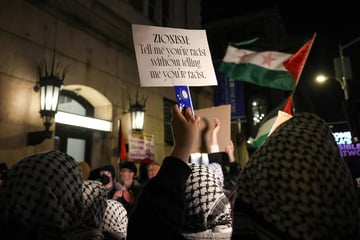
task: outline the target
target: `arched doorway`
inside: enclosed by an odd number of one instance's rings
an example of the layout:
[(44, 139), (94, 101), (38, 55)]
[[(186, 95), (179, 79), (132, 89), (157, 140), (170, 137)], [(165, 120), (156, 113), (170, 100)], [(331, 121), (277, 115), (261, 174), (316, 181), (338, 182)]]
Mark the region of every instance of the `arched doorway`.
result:
[(100, 93), (94, 89), (86, 86), (76, 85), (68, 85), (62, 90), (57, 113), (55, 119), (56, 124), (55, 131), (55, 149), (65, 152), (70, 155), (76, 160), (80, 162), (83, 161), (87, 162), (90, 166), (96, 167), (100, 164), (99, 160), (102, 154), (102, 149), (103, 139), (105, 139), (107, 134), (111, 133), (112, 129), (112, 110), (111, 103)]

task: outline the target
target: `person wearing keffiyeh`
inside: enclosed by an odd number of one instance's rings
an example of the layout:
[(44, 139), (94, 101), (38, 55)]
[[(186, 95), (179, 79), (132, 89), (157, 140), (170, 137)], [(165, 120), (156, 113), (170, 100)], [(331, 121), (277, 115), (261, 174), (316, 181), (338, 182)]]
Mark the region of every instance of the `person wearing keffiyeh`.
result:
[[(127, 240), (135, 240), (142, 239), (144, 235), (149, 239), (170, 239), (174, 240), (181, 239), (185, 239), (182, 234), (185, 216), (185, 189), (186, 181), (191, 173), (191, 169), (188, 165), (188, 161), (191, 151), (192, 146), (198, 136), (200, 120), (199, 116), (193, 116), (191, 110), (186, 108), (182, 114), (176, 104), (172, 105), (172, 117), (171, 122), (174, 141), (174, 146), (169, 156), (164, 159), (157, 175), (146, 182), (143, 187), (139, 195), (129, 216), (127, 235)], [(138, 229), (141, 225), (141, 230)]]
[(325, 122), (315, 114), (309, 113), (296, 113), (293, 117), (279, 125), (266, 140), (259, 149), (254, 152), (242, 171), (239, 181), (239, 199), (236, 203), (243, 218), (241, 223), (250, 223), (239, 227), (235, 239), (305, 239), (309, 240), (322, 239), (360, 239), (359, 230), (359, 204), (351, 174), (340, 154), (332, 133)]
[(190, 164), (189, 165), (192, 171), (186, 182), (186, 186), (185, 191), (186, 195), (185, 218), (185, 223), (182, 235), (187, 239), (220, 239), (227, 240), (231, 239), (232, 233), (232, 220), (230, 203), (224, 192), (221, 182), (222, 180), (210, 169), (206, 165)]
[[(213, 119), (214, 123), (214, 127), (211, 132), (211, 140), (209, 148), (210, 152), (208, 155), (210, 164), (208, 166), (215, 171), (222, 181), (222, 183), (225, 194), (229, 200), (231, 205), (232, 218), (234, 219), (235, 202), (237, 197), (238, 179), (241, 172), (241, 168), (239, 162), (235, 158), (235, 153), (234, 155), (235, 148), (232, 140), (230, 138), (229, 144), (226, 145), (224, 152), (220, 152), (220, 149), (218, 135), (221, 127), (221, 123), (218, 118), (214, 117)], [(241, 160), (246, 161), (246, 158)], [(245, 155), (248, 154), (246, 150)]]
[(86, 226), (86, 228), (93, 228), (100, 229), (103, 235), (103, 240), (122, 240), (126, 239), (127, 227), (128, 220), (127, 216), (127, 212), (125, 208), (121, 203), (116, 200), (108, 199), (107, 198), (106, 190), (102, 183), (98, 181), (88, 180), (83, 182), (83, 188), (82, 186), (83, 196), (83, 205), (84, 209), (82, 219), (81, 221), (83, 226)]
[(218, 177), (205, 166), (201, 166), (188, 163), (192, 147), (199, 134), (200, 116), (193, 116), (191, 110), (186, 108), (183, 115), (175, 103), (172, 107), (172, 128), (174, 140), (174, 146), (170, 155), (163, 160), (161, 167), (157, 175), (146, 182), (139, 196), (129, 217), (127, 236), (127, 240), (134, 240), (143, 239), (144, 234), (146, 239), (227, 239), (231, 239), (232, 226), (230, 208), (230, 204), (224, 193)]
[[(1, 239), (21, 240), (25, 239), (32, 240), (100, 240), (104, 239), (102, 225), (105, 211), (107, 207), (105, 190), (102, 184), (97, 181), (82, 181), (81, 166), (70, 156), (64, 153), (57, 151), (50, 151), (48, 152), (36, 154), (25, 158), (13, 166), (8, 172), (3, 185), (0, 189), (0, 227)], [(113, 227), (111, 231), (117, 231)]]

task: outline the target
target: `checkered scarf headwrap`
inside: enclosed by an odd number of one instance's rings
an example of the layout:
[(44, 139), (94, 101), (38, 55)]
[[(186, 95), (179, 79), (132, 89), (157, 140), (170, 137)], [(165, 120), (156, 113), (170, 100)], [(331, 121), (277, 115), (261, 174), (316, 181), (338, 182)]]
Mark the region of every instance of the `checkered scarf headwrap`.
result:
[(82, 190), (83, 196), (83, 201), (82, 201), (84, 209), (82, 218), (81, 222), (84, 227), (96, 228), (100, 228), (100, 224), (101, 224), (106, 207), (106, 191), (102, 183), (98, 181), (87, 180), (83, 182)]
[(258, 214), (280, 231), (287, 234), (295, 239), (348, 239), (356, 232), (359, 221), (357, 198), (351, 174), (340, 155), (335, 141), (326, 123), (317, 116), (310, 113), (296, 113), (294, 117), (280, 125), (267, 139), (259, 149), (253, 153), (250, 160), (243, 170), (239, 180), (239, 195), (242, 200), (252, 206)]
[(83, 196), (84, 214), (82, 218), (82, 226), (87, 227), (100, 229), (104, 233), (106, 233), (112, 236), (117, 236), (113, 239), (123, 239), (126, 237), (127, 229), (127, 225), (128, 221), (127, 212), (123, 205), (119, 202), (111, 199), (107, 199), (106, 191), (102, 183), (98, 181), (86, 180), (83, 184)]
[(120, 239), (124, 238), (125, 240), (127, 233), (127, 229), (128, 219), (127, 212), (123, 205), (118, 201), (109, 199), (108, 201), (107, 199), (107, 205), (106, 209), (101, 226), (101, 230), (104, 232), (117, 235)]
[(223, 172), (222, 167), (219, 163), (215, 162), (213, 163), (208, 164), (208, 166), (209, 170), (213, 172), (219, 179), (221, 186), (222, 188), (224, 185), (224, 176)]
[[(64, 232), (68, 232), (78, 228), (82, 214), (82, 189), (81, 169), (78, 163), (71, 157), (63, 153), (55, 151), (38, 154), (26, 158), (14, 165), (8, 172), (7, 177), (3, 185), (0, 189), (0, 221), (11, 226), (17, 226), (19, 230), (24, 229), (35, 232), (41, 235), (55, 235)], [(57, 238), (60, 239), (60, 234)]]
[(232, 224), (230, 204), (224, 193), (219, 179), (208, 167), (204, 165), (190, 164), (192, 172), (186, 183), (186, 198), (185, 223), (183, 236), (188, 239), (231, 239), (232, 229)]
[(106, 191), (102, 183), (98, 181), (82, 181), (80, 165), (69, 155), (56, 151), (50, 151), (25, 158), (13, 166), (9, 171), (6, 179), (0, 190), (0, 229), (5, 229), (9, 227), (16, 229), (20, 232), (25, 231), (31, 235), (27, 235), (28, 239), (74, 239), (78, 240), (103, 239), (101, 231), (108, 232), (121, 239), (126, 235), (127, 219), (126, 212), (121, 203), (106, 199)]

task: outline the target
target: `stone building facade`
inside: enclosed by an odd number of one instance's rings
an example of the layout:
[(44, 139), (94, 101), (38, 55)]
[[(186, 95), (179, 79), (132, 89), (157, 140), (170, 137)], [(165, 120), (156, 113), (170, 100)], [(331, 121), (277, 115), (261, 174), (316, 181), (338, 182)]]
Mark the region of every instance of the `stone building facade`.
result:
[[(54, 56), (61, 67), (69, 67), (64, 82), (64, 90), (87, 101), (93, 108), (92, 117), (112, 122), (112, 131), (100, 132), (83, 129), (90, 136), (91, 146), (86, 160), (93, 169), (109, 162), (116, 163), (118, 143), (118, 120), (121, 120), (125, 141), (127, 141), (127, 131), (130, 127), (129, 106), (128, 97), (134, 97), (137, 91), (148, 98), (146, 105), (144, 132), (155, 136), (155, 157), (160, 161), (172, 148), (164, 141), (164, 99), (175, 101), (175, 95), (171, 87), (140, 87), (136, 61), (133, 46), (131, 27), (132, 23), (162, 26), (190, 28), (194, 29), (201, 28), (200, 7), (200, 0), (163, 1), (159, 0), (136, 1), (114, 0), (110, 1), (94, 0), (62, 1), (56, 0), (3, 0), (0, 4), (0, 126), (0, 162), (6, 162), (9, 167), (26, 156), (36, 153), (55, 149), (57, 131), (56, 122), (51, 125), (52, 137), (36, 145), (27, 145), (26, 139), (29, 132), (40, 131), (44, 128), (39, 112), (40, 93), (33, 90), (39, 78), (36, 65), (43, 60), (48, 61)], [(192, 94), (195, 108), (212, 107), (212, 89), (207, 87), (197, 89)]]

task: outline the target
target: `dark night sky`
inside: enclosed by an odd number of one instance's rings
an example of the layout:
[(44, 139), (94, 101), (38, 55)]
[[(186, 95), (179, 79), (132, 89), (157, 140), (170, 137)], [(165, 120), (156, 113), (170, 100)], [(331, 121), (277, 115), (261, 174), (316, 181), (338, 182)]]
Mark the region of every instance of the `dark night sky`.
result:
[[(324, 73), (330, 76), (335, 76), (333, 60), (339, 56), (339, 44), (344, 45), (360, 37), (360, 29), (358, 25), (359, 21), (358, 17), (359, 12), (358, 8), (341, 9), (337, 8), (312, 9), (301, 11), (292, 12), (287, 8), (279, 7), (284, 20), (288, 34), (295, 35), (316, 32), (317, 36), (305, 66), (298, 86), (303, 95), (308, 95), (310, 99), (314, 104), (315, 112), (321, 116), (329, 122), (335, 122), (344, 120), (344, 116), (341, 103), (344, 98), (344, 93), (339, 83), (333, 78), (324, 85), (319, 85), (314, 82), (315, 75), (319, 73)], [(343, 50), (343, 54), (351, 58), (353, 79), (350, 83), (357, 83), (350, 85), (350, 96), (359, 98), (358, 91), (354, 91), (354, 88), (359, 88), (359, 72), (356, 68), (360, 62), (360, 41)]]
[[(294, 2), (287, 6), (283, 4), (276, 4), (275, 1), (263, 1), (253, 0), (245, 5), (243, 1), (233, 0), (227, 0), (217, 1), (205, 0), (203, 3), (203, 22), (208, 22), (263, 9), (277, 6), (283, 19), (288, 35), (299, 36), (308, 34), (317, 33), (317, 37), (314, 43), (305, 66), (303, 70), (297, 90), (304, 97), (313, 104), (313, 111), (329, 122), (344, 121), (344, 117), (341, 106), (341, 102), (344, 98), (343, 92), (338, 82), (333, 78), (325, 84), (320, 86), (314, 82), (315, 75), (319, 73), (324, 73), (330, 76), (335, 76), (334, 69), (333, 58), (339, 56), (339, 44), (345, 45), (360, 36), (360, 23), (359, 19), (360, 13), (359, 8), (353, 7), (349, 5), (345, 8), (334, 7), (326, 7), (320, 8), (296, 6)], [(350, 57), (351, 61), (353, 80), (351, 81), (350, 98), (360, 98), (360, 79), (359, 80), (360, 71), (357, 67), (360, 62), (360, 40), (344, 50), (344, 55)], [(343, 2), (337, 4), (343, 4)]]

